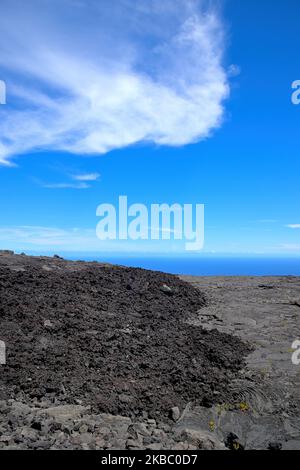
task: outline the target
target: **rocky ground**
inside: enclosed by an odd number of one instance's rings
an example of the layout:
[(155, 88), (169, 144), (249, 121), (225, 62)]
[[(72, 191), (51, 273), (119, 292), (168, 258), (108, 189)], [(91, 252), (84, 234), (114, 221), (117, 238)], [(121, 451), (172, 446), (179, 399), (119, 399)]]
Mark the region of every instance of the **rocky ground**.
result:
[[(300, 449), (300, 366), (292, 363), (293, 352), (292, 345), (296, 339), (300, 339), (300, 278), (292, 276), (279, 277), (197, 277), (183, 276), (182, 278), (203, 292), (207, 300), (207, 304), (199, 312), (197, 321), (191, 320), (193, 326), (201, 325), (208, 330), (216, 328), (220, 332), (232, 334), (254, 346), (254, 350), (247, 356), (246, 366), (233, 385), (236, 389), (231, 401), (208, 409), (197, 407), (187, 411), (178, 428), (191, 427), (195, 429), (204, 429), (207, 422), (215, 422), (214, 434), (224, 441), (229, 432), (236, 434), (241, 445), (248, 449), (280, 448), (289, 450)], [(231, 402), (240, 403), (240, 410), (231, 410)]]
[(297, 448), (300, 441), (299, 398), (299, 367), (292, 364), (290, 347), (299, 334), (299, 317), (300, 279), (293, 278), (184, 278), (148, 271), (94, 263), (68, 262), (58, 258), (34, 258), (2, 252), (0, 256), (0, 340), (5, 341), (7, 349), (7, 365), (0, 365), (0, 449), (190, 449)]

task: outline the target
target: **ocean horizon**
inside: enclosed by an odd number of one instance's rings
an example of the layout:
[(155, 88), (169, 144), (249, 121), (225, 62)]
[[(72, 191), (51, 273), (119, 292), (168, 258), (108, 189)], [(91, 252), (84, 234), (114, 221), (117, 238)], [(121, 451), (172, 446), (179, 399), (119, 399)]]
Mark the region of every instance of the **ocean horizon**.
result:
[[(161, 256), (155, 255), (139, 256), (136, 254), (128, 255), (118, 254), (74, 253), (60, 252), (57, 254), (68, 260), (74, 260), (105, 262), (124, 266), (141, 268), (175, 274), (185, 275), (206, 276), (300, 276), (300, 257), (270, 256), (205, 256), (201, 257), (181, 256)], [(34, 255), (41, 255), (41, 253), (27, 253)], [(53, 256), (53, 254), (45, 253), (42, 255)]]

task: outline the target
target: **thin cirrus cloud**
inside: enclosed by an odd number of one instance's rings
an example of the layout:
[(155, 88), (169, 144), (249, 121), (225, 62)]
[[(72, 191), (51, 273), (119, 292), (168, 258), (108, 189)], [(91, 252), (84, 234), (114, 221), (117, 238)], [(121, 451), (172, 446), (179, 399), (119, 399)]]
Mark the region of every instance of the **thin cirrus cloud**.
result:
[[(0, 243), (11, 249), (19, 251), (34, 252), (38, 249), (39, 251), (54, 252), (58, 251), (67, 252), (91, 252), (98, 253), (103, 251), (103, 253), (111, 252), (129, 253), (136, 252), (147, 253), (151, 252), (155, 253), (178, 252), (179, 245), (170, 245), (166, 246), (159, 241), (155, 245), (150, 241), (146, 240), (141, 244), (137, 244), (135, 240), (120, 241), (112, 240), (105, 243), (97, 238), (95, 229), (85, 228), (66, 228), (64, 229), (52, 227), (34, 226), (16, 226), (12, 227), (0, 227)], [(184, 252), (184, 247), (180, 249)]]
[(10, 164), (13, 157), (31, 152), (44, 150), (65, 151), (76, 154), (101, 154), (140, 142), (147, 142), (160, 145), (179, 146), (197, 142), (210, 136), (213, 130), (221, 126), (224, 116), (224, 101), (229, 95), (228, 76), (222, 65), (224, 30), (218, 11), (214, 11), (207, 0), (122, 0), (107, 2), (92, 0), (27, 0), (1, 0), (0, 32), (2, 40), (0, 46), (0, 70), (7, 84), (7, 105), (0, 108), (0, 164)]
[(294, 229), (300, 229), (300, 224), (290, 224), (286, 225), (287, 228)]
[(49, 189), (87, 189), (91, 187), (91, 183), (98, 181), (100, 177), (100, 173), (86, 173), (82, 174), (76, 174), (69, 176), (72, 181), (53, 183), (48, 183), (37, 181), (38, 184), (43, 187)]
[(86, 174), (72, 175), (72, 178), (76, 181), (96, 181), (100, 178), (100, 174), (98, 173), (88, 173)]
[(81, 229), (75, 228), (67, 229), (63, 229), (51, 227), (33, 226), (18, 226), (14, 227), (0, 227), (0, 241), (7, 243), (20, 248), (24, 247), (32, 249), (37, 246), (47, 248), (55, 247), (60, 248), (78, 248), (84, 243), (95, 248), (97, 245), (97, 238), (94, 230), (90, 229)]
[(42, 187), (49, 189), (87, 189), (91, 186), (85, 183), (41, 183)]
[(292, 252), (299, 252), (300, 254), (300, 245), (299, 243), (297, 244), (287, 243), (280, 246), (282, 247), (279, 247), (285, 251)]

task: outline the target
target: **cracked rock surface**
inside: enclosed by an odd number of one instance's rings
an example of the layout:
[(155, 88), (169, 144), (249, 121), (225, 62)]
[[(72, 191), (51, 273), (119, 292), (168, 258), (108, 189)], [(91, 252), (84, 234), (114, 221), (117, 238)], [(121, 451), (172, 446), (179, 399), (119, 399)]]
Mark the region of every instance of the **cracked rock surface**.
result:
[(298, 278), (212, 278), (178, 277), (161, 273), (97, 263), (71, 262), (58, 258), (30, 257), (0, 252), (0, 340), (6, 343), (6, 365), (1, 365), (0, 388), (0, 449), (199, 449), (298, 448), (299, 440), (299, 369), (291, 363), (290, 345), (299, 335), (299, 314), (300, 282)]

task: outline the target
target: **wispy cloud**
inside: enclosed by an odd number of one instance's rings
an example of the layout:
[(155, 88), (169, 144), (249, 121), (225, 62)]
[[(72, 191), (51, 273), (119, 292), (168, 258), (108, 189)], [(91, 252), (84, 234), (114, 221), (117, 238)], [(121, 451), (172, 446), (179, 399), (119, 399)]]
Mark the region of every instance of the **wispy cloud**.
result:
[(224, 100), (228, 97), (229, 89), (227, 75), (222, 66), (224, 36), (221, 20), (205, 0), (118, 0), (117, 4), (92, 0), (29, 0), (25, 3), (18, 0), (1, 0), (0, 32), (2, 40), (0, 46), (0, 65), (6, 72), (8, 105), (0, 108), (0, 163), (9, 163), (13, 156), (42, 149), (65, 151), (78, 154), (100, 154), (139, 142), (146, 141), (161, 145), (179, 146), (199, 141), (209, 136), (213, 130), (221, 125), (224, 113)]
[(256, 222), (260, 223), (265, 224), (271, 224), (279, 222), (275, 219), (261, 219)]
[(178, 247), (180, 246), (181, 252), (185, 253), (183, 241), (181, 245), (165, 244), (159, 240), (156, 243), (150, 240), (141, 241), (127, 240), (110, 240), (102, 241), (97, 238), (96, 232), (96, 228), (65, 228), (65, 229), (53, 227), (33, 226), (15, 226), (13, 227), (0, 227), (0, 242), (3, 247), (17, 251), (76, 252), (85, 252), (123, 253), (160, 253), (165, 254), (168, 252), (179, 253)]
[(285, 227), (292, 229), (300, 229), (300, 224), (289, 224), (285, 225)]
[[(52, 252), (75, 252), (112, 253), (140, 253), (147, 254), (151, 253), (162, 254), (171, 253), (175, 255), (186, 254), (184, 246), (184, 242), (166, 241), (159, 240), (155, 241), (151, 240), (110, 240), (102, 241), (97, 238), (96, 233), (96, 224), (94, 228), (65, 228), (41, 226), (33, 226), (25, 225), (23, 226), (12, 226), (0, 227), (0, 243), (3, 248), (17, 251)], [(253, 255), (257, 254), (276, 255), (300, 255), (300, 243), (286, 243), (274, 246), (266, 246), (261, 249), (253, 246), (251, 250), (246, 247), (235, 243), (225, 249), (220, 246), (215, 249), (208, 247), (203, 253), (210, 253), (214, 252), (220, 255)]]
[(98, 173), (88, 173), (86, 174), (72, 175), (72, 179), (78, 181), (96, 181), (100, 178), (100, 174)]
[(241, 73), (241, 69), (238, 65), (234, 64), (231, 64), (228, 70), (228, 75), (231, 77), (236, 77), (240, 75)]
[(43, 182), (37, 179), (36, 182), (39, 186), (50, 189), (76, 189), (80, 190), (85, 189), (89, 189), (92, 183), (96, 181), (100, 178), (100, 173), (85, 173), (83, 174), (76, 174), (68, 175), (68, 178), (72, 181), (58, 182), (53, 183), (51, 182)]
[(0, 242), (6, 242), (10, 246), (16, 247), (16, 250), (19, 247), (30, 248), (32, 249), (37, 246), (39, 247), (52, 248), (59, 247), (62, 249), (75, 249), (86, 244), (87, 249), (91, 246), (96, 247), (97, 242), (95, 230), (87, 229), (80, 229), (75, 228), (67, 229), (63, 229), (50, 227), (36, 226), (18, 226), (16, 227), (0, 227)]
[(282, 244), (280, 248), (286, 251), (291, 252), (300, 252), (300, 244), (298, 243), (284, 243), (286, 244)]
[(41, 185), (45, 188), (52, 189), (87, 189), (91, 186), (85, 183), (44, 183)]

